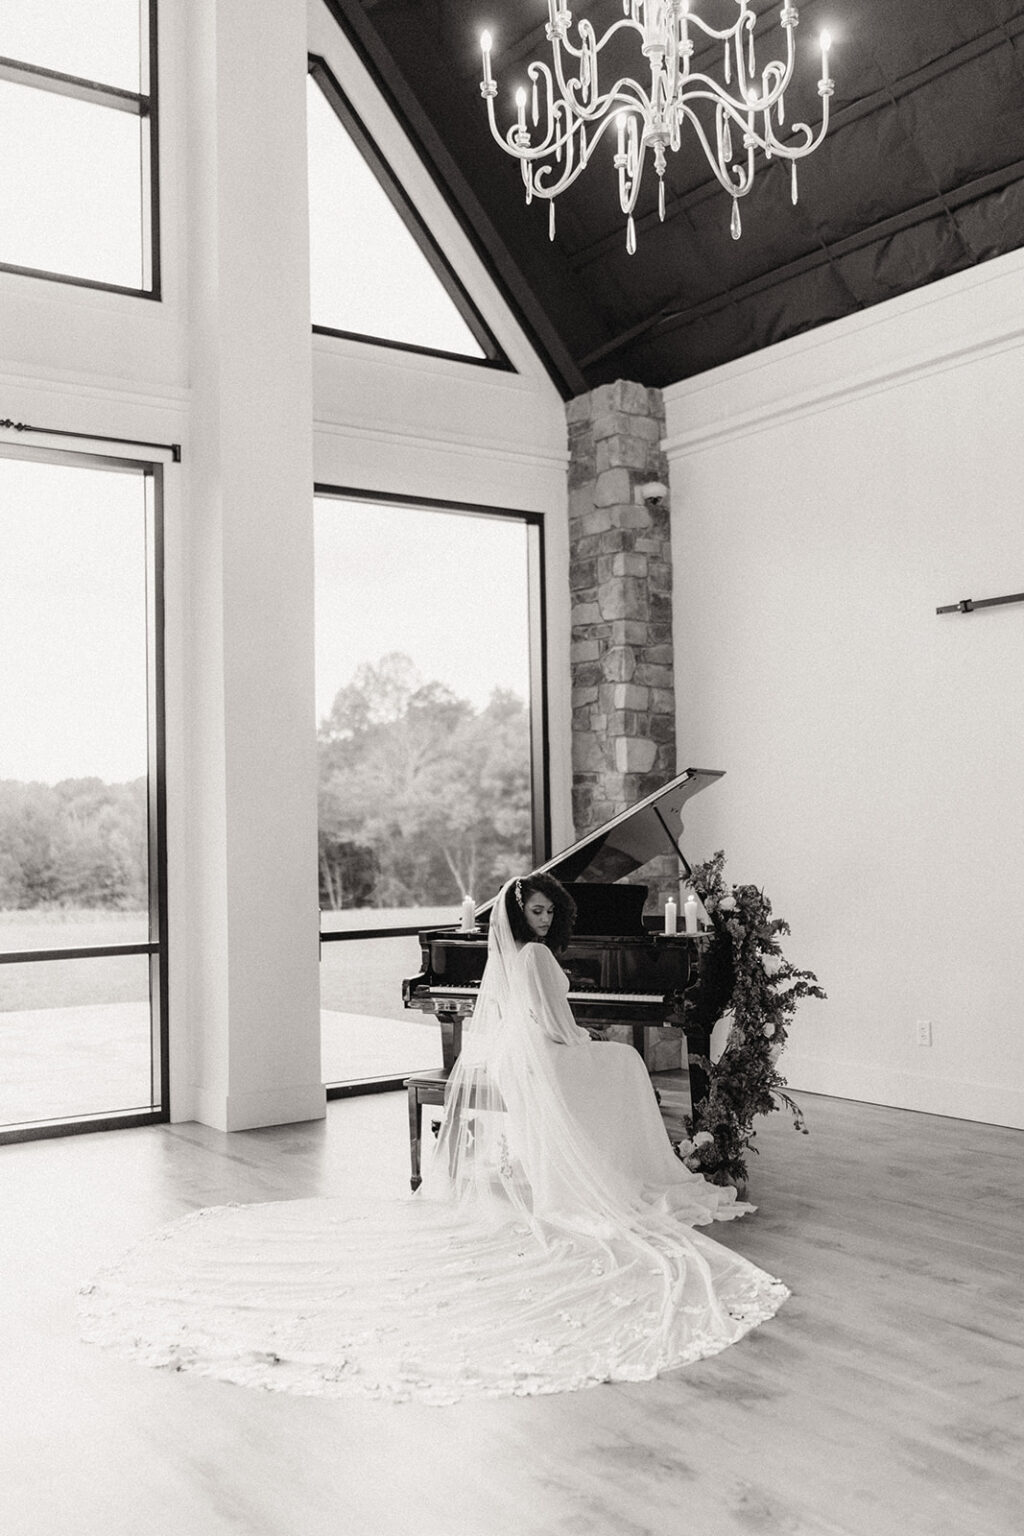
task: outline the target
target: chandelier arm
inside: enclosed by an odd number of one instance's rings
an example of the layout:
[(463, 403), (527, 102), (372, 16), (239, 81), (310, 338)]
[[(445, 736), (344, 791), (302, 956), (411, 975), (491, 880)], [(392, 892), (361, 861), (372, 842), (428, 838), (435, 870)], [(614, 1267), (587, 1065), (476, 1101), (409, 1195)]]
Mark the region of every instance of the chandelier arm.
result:
[(745, 23), (745, 18), (750, 17), (756, 24), (756, 15), (750, 11), (748, 6), (744, 3), (742, 15), (730, 25), (722, 29), (714, 28), (695, 12), (689, 11), (686, 15), (687, 26), (697, 28), (710, 40), (724, 42), (737, 36), (739, 30)]
[[(640, 115), (647, 121), (646, 99), (636, 93), (634, 82), (626, 80), (617, 83), (616, 93), (611, 92), (604, 98), (601, 112), (582, 114), (573, 105), (563, 101), (555, 104), (565, 112), (571, 112), (565, 128), (560, 134), (549, 126), (544, 142), (536, 145), (529, 144), (529, 133), (516, 122), (502, 135), (495, 122), (492, 101), (488, 101), (489, 120), (494, 141), (507, 153), (524, 162), (545, 160), (568, 148), (574, 135), (578, 133), (585, 138), (586, 129), (598, 124), (597, 130), (587, 141), (583, 159), (585, 164), (595, 146), (616, 118), (611, 111), (617, 101), (619, 110)], [(634, 94), (626, 94), (619, 86), (634, 87)]]
[(632, 104), (630, 98), (634, 98), (639, 106), (648, 105), (648, 98), (638, 83), (628, 77), (620, 78), (608, 91), (600, 93), (595, 72), (592, 88), (588, 88), (593, 101), (589, 107), (576, 100), (578, 92), (584, 89), (582, 81), (576, 78), (566, 79), (557, 50), (554, 56), (554, 77), (562, 98), (567, 102), (575, 116), (582, 120), (591, 121), (611, 109), (615, 101), (625, 95), (626, 104)]
[[(726, 90), (710, 76), (700, 73), (689, 75), (680, 94), (682, 101), (693, 95), (710, 95), (715, 99), (732, 105), (737, 111), (745, 112), (752, 106), (755, 111), (763, 111), (775, 105), (790, 84), (790, 77), (782, 74), (777, 84), (762, 96), (757, 96), (751, 103), (749, 94), (741, 97)], [(765, 67), (765, 75), (773, 66), (769, 65)]]
[(797, 123), (792, 125), (792, 132), (804, 134), (804, 143), (797, 145), (778, 145), (773, 140), (772, 151), (783, 155), (789, 159), (802, 159), (814, 152), (821, 144), (828, 127), (828, 108), (826, 99), (822, 121), (816, 133), (807, 123)]
[(710, 168), (724, 190), (732, 197), (745, 195), (750, 189), (749, 183), (738, 192), (731, 177), (719, 161), (702, 124), (690, 107), (683, 106), (682, 112), (692, 127), (702, 147)]
[(593, 149), (616, 120), (612, 117), (607, 117), (587, 144), (586, 152), (572, 170), (564, 169), (557, 183), (549, 185), (549, 178), (555, 174), (555, 166), (549, 161), (534, 171), (533, 188), (533, 195), (539, 197), (553, 198), (572, 184), (586, 167)]
[[(628, 17), (624, 17), (611, 25), (598, 40), (591, 24), (585, 17), (578, 24), (578, 30), (583, 37), (585, 28), (593, 40), (593, 51), (599, 53), (608, 43), (615, 33), (623, 29), (629, 29), (637, 32), (638, 36), (643, 36), (642, 26)], [(581, 58), (584, 52), (589, 51), (585, 44), (577, 48), (571, 41), (567, 32), (563, 34), (553, 34), (551, 39), (553, 50), (557, 52), (559, 45), (576, 58)]]

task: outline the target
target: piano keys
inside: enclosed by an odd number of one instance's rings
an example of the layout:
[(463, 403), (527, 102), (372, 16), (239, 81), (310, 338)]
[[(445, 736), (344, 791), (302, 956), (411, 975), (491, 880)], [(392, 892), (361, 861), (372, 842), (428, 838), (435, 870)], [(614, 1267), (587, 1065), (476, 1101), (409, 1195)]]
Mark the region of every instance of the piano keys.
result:
[[(624, 879), (660, 854), (673, 854), (687, 876), (691, 870), (680, 848), (683, 809), (689, 798), (722, 776), (721, 771), (690, 768), (659, 790), (547, 862), (538, 870), (563, 881), (578, 906), (575, 930), (569, 946), (558, 957), (570, 980), (569, 1002), (577, 1022), (598, 1032), (612, 1025), (629, 1025), (634, 1045), (646, 1057), (647, 1032), (653, 1028), (678, 1029), (686, 1036), (689, 1055), (708, 1055), (708, 1029), (696, 1019), (706, 934), (664, 934), (662, 918), (644, 918), (647, 885), (626, 883)], [(493, 899), (476, 910), (477, 929), (469, 933), (446, 927), (421, 932), (422, 973), (403, 982), (404, 1006), (435, 1014), (441, 1029), (444, 1070), (450, 1071), (461, 1049), (463, 1019), (471, 1014), (487, 954), (487, 923)], [(707, 1091), (703, 1073), (691, 1065), (691, 1097), (694, 1103)]]

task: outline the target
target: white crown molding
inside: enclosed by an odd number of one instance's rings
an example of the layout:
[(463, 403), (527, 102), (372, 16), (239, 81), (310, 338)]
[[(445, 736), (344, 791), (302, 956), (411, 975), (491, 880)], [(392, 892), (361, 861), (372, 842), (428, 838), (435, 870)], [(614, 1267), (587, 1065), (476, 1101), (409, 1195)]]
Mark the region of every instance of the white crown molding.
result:
[(484, 455), (492, 462), (497, 458), (509, 464), (565, 473), (569, 458), (568, 449), (543, 451), (521, 449), (510, 443), (490, 438), (456, 433), (450, 428), (436, 434), (411, 432), (382, 427), (376, 423), (353, 419), (343, 422), (319, 416), (314, 416), (314, 434), (433, 453), (442, 453), (477, 459)]
[(69, 370), (35, 369), (29, 371), (0, 371), (0, 405), (4, 404), (4, 396), (8, 393), (22, 398), (27, 394), (57, 397), (70, 401), (104, 402), (119, 408), (139, 408), (164, 412), (173, 411), (179, 416), (187, 410), (191, 399), (191, 389), (184, 386), (148, 382), (144, 388), (130, 386), (122, 379), (83, 374)]
[(1024, 252), (1016, 252), (775, 346), (664, 389), (668, 431), (663, 445), (670, 456), (685, 456), (717, 444), (820, 413), (852, 400), (1024, 346)]

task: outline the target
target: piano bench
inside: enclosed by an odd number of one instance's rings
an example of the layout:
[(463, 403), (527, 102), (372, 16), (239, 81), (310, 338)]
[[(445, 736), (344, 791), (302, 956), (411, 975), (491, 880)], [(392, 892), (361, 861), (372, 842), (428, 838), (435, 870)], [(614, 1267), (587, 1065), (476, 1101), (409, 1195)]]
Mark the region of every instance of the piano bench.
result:
[(411, 1189), (416, 1192), (422, 1182), (421, 1171), (421, 1144), (422, 1122), (421, 1110), (424, 1105), (443, 1105), (449, 1070), (441, 1068), (422, 1072), (412, 1076), (407, 1080), (411, 1163)]

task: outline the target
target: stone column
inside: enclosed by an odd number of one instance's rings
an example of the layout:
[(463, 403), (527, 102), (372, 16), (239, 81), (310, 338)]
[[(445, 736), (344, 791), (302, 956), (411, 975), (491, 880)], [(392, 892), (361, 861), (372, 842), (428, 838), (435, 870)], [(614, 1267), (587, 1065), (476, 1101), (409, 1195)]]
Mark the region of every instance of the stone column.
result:
[[(665, 413), (660, 390), (620, 380), (572, 400), (567, 407), (569, 442), (573, 809), (577, 838), (656, 791), (676, 773), (669, 496), (644, 498), (640, 487), (653, 481), (668, 487), (668, 464), (661, 446)], [(678, 889), (678, 861), (669, 855), (644, 867), (643, 880), (650, 887), (648, 910), (661, 910), (665, 897)], [(661, 1069), (679, 1065), (679, 1035), (668, 1032), (648, 1050), (648, 1064)]]
[(675, 710), (672, 635), (671, 559), (668, 497), (644, 500), (640, 487), (650, 482), (668, 483), (667, 461), (661, 446), (665, 414), (660, 391), (620, 380), (572, 400), (567, 408), (570, 454), (570, 583), (572, 610), (573, 812), (578, 837), (649, 794), (675, 774)]

